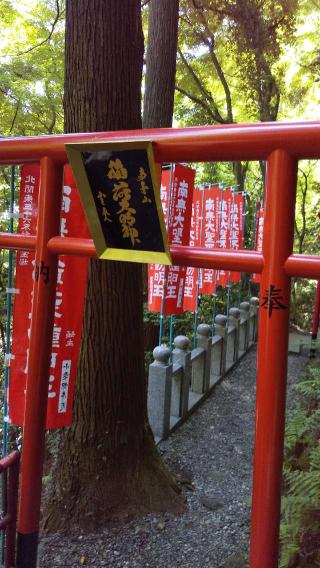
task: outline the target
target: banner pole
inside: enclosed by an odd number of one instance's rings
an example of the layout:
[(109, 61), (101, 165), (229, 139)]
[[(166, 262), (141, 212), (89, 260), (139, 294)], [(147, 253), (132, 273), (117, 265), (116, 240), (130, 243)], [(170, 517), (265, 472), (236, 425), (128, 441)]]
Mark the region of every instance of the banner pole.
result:
[[(199, 299), (200, 289), (200, 282), (202, 282), (202, 269), (200, 268), (196, 270), (198, 270), (198, 274), (196, 290), (196, 307), (194, 315), (194, 320), (193, 343), (193, 348), (197, 348), (197, 338), (198, 316)], [(200, 241), (199, 246), (202, 246), (202, 240), (203, 222), (204, 208), (205, 186), (203, 186), (202, 201), (201, 206), (200, 229)]]
[[(229, 235), (230, 244), (230, 248), (233, 249), (232, 232), (232, 231), (234, 224), (234, 198), (235, 190), (232, 186), (231, 188), (232, 196), (232, 208), (231, 213), (229, 217), (230, 227)], [(228, 275), (227, 294), (227, 317), (229, 317), (230, 304), (231, 286), (232, 288), (231, 279), (231, 273), (232, 272), (228, 271)]]
[[(8, 451), (8, 391), (10, 376), (10, 370), (9, 361), (6, 360), (4, 380), (4, 406), (3, 429), (3, 456), (7, 455)], [(6, 312), (6, 358), (10, 357), (10, 336), (12, 308), (11, 292), (7, 291)], [(13, 233), (14, 225), (13, 221), (14, 209), (15, 185), (15, 168), (13, 165), (11, 169), (10, 186), (10, 197), (9, 220), (9, 224), (8, 229), (9, 233)], [(13, 278), (13, 251), (9, 249), (8, 258), (8, 290), (13, 289), (12, 288)]]
[[(164, 326), (164, 310), (165, 302), (166, 284), (168, 267), (165, 265), (164, 267), (163, 286), (161, 305), (160, 317), (159, 338), (159, 346), (161, 346), (162, 342)], [(172, 187), (173, 171), (174, 167), (171, 162), (170, 169), (169, 194), (168, 207), (168, 214), (166, 226), (167, 232), (168, 235), (169, 224), (170, 226), (171, 208)]]
[[(3, 436), (2, 453), (2, 457), (5, 457), (8, 453), (9, 416), (8, 397), (8, 393), (10, 377), (10, 365), (11, 343), (11, 328), (12, 306), (12, 299), (10, 290), (12, 289), (13, 279), (13, 262), (14, 254), (13, 250), (9, 250), (8, 255), (8, 272), (7, 283), (6, 312), (5, 356), (4, 381)], [(14, 210), (15, 186), (15, 167), (11, 166), (10, 183), (10, 194), (9, 215), (8, 232), (13, 234), (14, 226), (13, 220)], [(2, 491), (2, 509), (5, 514), (7, 510), (7, 470), (4, 470), (3, 474)], [(1, 548), (2, 562), (4, 562), (4, 548), (5, 544), (4, 533), (5, 532), (1, 531)]]
[(173, 314), (171, 314), (170, 317), (169, 338), (169, 346), (171, 354), (170, 355), (170, 361), (172, 361), (172, 354), (173, 336), (174, 318)]
[[(257, 246), (257, 227), (259, 215), (260, 207), (260, 203), (258, 200), (255, 204), (254, 226), (253, 229), (253, 250), (256, 250)], [(248, 297), (250, 298), (252, 294), (251, 284), (251, 280), (252, 274), (250, 274), (248, 292)]]
[[(246, 217), (247, 211), (246, 212), (247, 202), (247, 193), (245, 190), (243, 193), (244, 200), (243, 209), (243, 215), (242, 213), (243, 218), (242, 221), (243, 233), (241, 247), (242, 249), (244, 245), (245, 233), (247, 225), (246, 221)], [(239, 307), (241, 302), (242, 282), (242, 272), (240, 272), (240, 277), (238, 289), (238, 309)], [(249, 287), (250, 285), (250, 275), (249, 277)], [(250, 298), (251, 296), (253, 294), (250, 294)]]
[[(212, 336), (214, 336), (215, 332), (215, 325), (216, 307), (218, 295), (218, 286), (217, 282), (218, 278), (218, 270), (215, 270), (215, 289), (213, 305), (212, 316)], [(222, 198), (223, 194), (224, 184), (222, 181), (220, 184), (219, 182), (220, 193), (220, 197), (218, 227), (218, 239), (217, 246), (220, 247), (220, 234), (221, 228), (222, 206)]]

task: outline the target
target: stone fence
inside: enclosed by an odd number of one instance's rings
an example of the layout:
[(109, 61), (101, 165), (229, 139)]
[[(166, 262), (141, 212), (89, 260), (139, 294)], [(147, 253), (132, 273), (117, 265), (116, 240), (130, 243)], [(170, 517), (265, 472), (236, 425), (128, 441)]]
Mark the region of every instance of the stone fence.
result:
[(201, 403), (209, 394), (216, 384), (230, 371), (257, 340), (258, 316), (259, 299), (254, 297), (248, 302), (242, 302), (239, 308), (234, 307), (229, 309), (229, 317), (222, 315), (217, 315), (215, 319), (215, 335), (211, 338), (211, 327), (206, 324), (200, 324), (197, 329), (197, 348), (189, 350), (189, 339), (185, 336), (177, 336), (174, 340), (174, 347), (172, 351), (165, 345), (156, 347), (153, 352), (154, 361), (149, 367), (148, 396), (148, 408), (149, 420), (156, 442), (164, 439), (186, 419)]

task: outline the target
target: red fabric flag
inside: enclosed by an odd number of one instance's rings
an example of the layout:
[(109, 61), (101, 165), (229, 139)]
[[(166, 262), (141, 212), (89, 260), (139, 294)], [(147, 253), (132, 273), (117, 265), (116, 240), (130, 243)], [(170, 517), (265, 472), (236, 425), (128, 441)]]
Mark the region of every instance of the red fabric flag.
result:
[[(201, 245), (208, 249), (218, 247), (219, 225), (219, 221), (221, 198), (222, 192), (219, 186), (214, 186), (205, 190), (202, 230), (202, 240)], [(201, 294), (213, 295), (215, 293), (216, 275), (216, 271), (213, 269), (206, 268), (201, 271), (202, 274), (200, 290)]]
[[(195, 170), (176, 163), (172, 177), (172, 190), (170, 198), (169, 211), (168, 239), (170, 244), (188, 245), (189, 241), (193, 190), (195, 174)], [(183, 312), (183, 296), (186, 271), (186, 267), (174, 266), (170, 266), (165, 268), (159, 265), (154, 265), (149, 268), (149, 282), (148, 305), (150, 311), (161, 312), (163, 289), (164, 288), (164, 315), (179, 314)], [(161, 184), (166, 187), (169, 196), (169, 188), (167, 184)], [(164, 274), (166, 271), (166, 285), (164, 286)]]
[[(234, 250), (238, 250), (243, 248), (243, 243), (244, 215), (244, 196), (242, 193), (234, 194), (233, 199), (231, 215), (231, 223), (230, 244), (230, 248)], [(241, 273), (232, 271), (230, 273), (230, 282), (239, 282), (240, 280)]]
[[(48, 397), (47, 428), (57, 428), (72, 424), (73, 397), (77, 364), (79, 353), (88, 259), (61, 255), (59, 259), (56, 292), (55, 309)], [(18, 251), (17, 255), (15, 287), (20, 291), (15, 297), (13, 314), (12, 358), (10, 371), (9, 412), (11, 423), (23, 425), (25, 398), (25, 390), (32, 303), (34, 252)], [(61, 236), (89, 238), (89, 234), (86, 221), (70, 166), (65, 166), (61, 216)], [(35, 234), (38, 214), (39, 164), (23, 165), (21, 172), (21, 178), (19, 207), (22, 217), (19, 222), (18, 233)]]
[[(190, 247), (201, 246), (201, 230), (202, 212), (204, 192), (197, 188), (195, 188), (193, 194), (192, 212), (191, 221), (191, 226), (189, 244)], [(183, 310), (193, 311), (192, 312), (196, 311), (197, 301), (197, 288), (199, 273), (199, 269), (192, 267), (188, 267), (186, 274), (184, 291)]]
[[(255, 249), (256, 247), (257, 252), (262, 252), (263, 243), (264, 223), (264, 213), (263, 209), (259, 209), (258, 214), (258, 216), (256, 224), (256, 244)], [(261, 279), (261, 274), (259, 273), (253, 273), (252, 278), (252, 282), (256, 283), (260, 283)]]
[[(219, 237), (219, 248), (226, 249), (230, 248), (230, 234), (231, 222), (232, 200), (232, 192), (229, 188), (223, 191), (223, 196), (221, 206), (220, 216)], [(219, 270), (217, 280), (217, 285), (223, 286), (227, 286), (229, 278), (229, 272), (224, 270)]]

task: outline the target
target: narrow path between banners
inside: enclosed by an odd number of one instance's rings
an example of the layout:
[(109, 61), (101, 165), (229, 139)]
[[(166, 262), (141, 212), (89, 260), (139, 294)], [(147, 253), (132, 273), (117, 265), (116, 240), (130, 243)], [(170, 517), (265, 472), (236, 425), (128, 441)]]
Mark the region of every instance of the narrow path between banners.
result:
[[(180, 516), (166, 514), (152, 515), (137, 519), (120, 519), (116, 525), (106, 527), (104, 533), (67, 537), (56, 535), (46, 536), (41, 539), (39, 568), (66, 567), (75, 568), (81, 564), (97, 568), (105, 566), (119, 568), (127, 567), (145, 568), (150, 567), (171, 568), (226, 568), (232, 566), (244, 568), (248, 552), (250, 521), (256, 363), (256, 352), (253, 348), (240, 363), (216, 388), (209, 398), (181, 428), (168, 439), (160, 444), (159, 448), (163, 458), (178, 480), (187, 503), (187, 512)], [(306, 357), (289, 355), (289, 404), (291, 397), (291, 386), (302, 373), (308, 360)]]

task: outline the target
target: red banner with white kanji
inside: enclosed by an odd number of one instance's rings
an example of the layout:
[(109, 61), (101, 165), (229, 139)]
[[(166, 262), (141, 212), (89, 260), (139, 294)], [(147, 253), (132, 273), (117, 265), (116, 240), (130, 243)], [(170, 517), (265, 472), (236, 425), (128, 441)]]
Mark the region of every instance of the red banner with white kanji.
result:
[[(243, 248), (244, 226), (244, 194), (240, 193), (233, 194), (233, 199), (231, 212), (230, 227), (230, 248), (234, 250), (238, 250)], [(240, 272), (230, 271), (230, 282), (240, 282), (241, 273)]]
[[(79, 353), (88, 259), (63, 255), (59, 257), (56, 293), (54, 322), (48, 396), (47, 428), (56, 428), (72, 424), (73, 397), (78, 357)], [(31, 319), (34, 261), (34, 253), (30, 251), (18, 251), (16, 264), (15, 297), (13, 312), (12, 352), (10, 369), (9, 410), (10, 421), (15, 424), (23, 425), (25, 400), (25, 390), (28, 361), (28, 354)], [(64, 168), (64, 179), (61, 215), (61, 236), (89, 238), (89, 234), (86, 221), (70, 166)], [(35, 234), (38, 214), (38, 201), (40, 169), (38, 163), (22, 166), (21, 175), (19, 209), (21, 217), (19, 221), (18, 234)]]
[[(161, 183), (161, 198), (162, 204), (169, 204), (169, 209), (168, 236), (169, 244), (184, 245), (189, 244), (189, 237), (191, 220), (192, 200), (195, 174), (195, 170), (179, 164), (176, 164), (172, 173), (171, 193), (170, 190), (170, 182), (167, 177), (162, 176)], [(186, 271), (186, 267), (174, 266), (169, 266), (165, 268), (160, 265), (149, 265), (148, 274), (148, 307), (150, 311), (160, 312), (163, 304), (163, 313), (167, 315), (175, 314), (179, 314), (183, 312), (183, 297)], [(166, 190), (168, 197), (164, 196)], [(165, 287), (164, 284), (164, 274), (165, 276)]]
[[(226, 249), (230, 248), (230, 239), (231, 219), (232, 203), (233, 199), (232, 192), (229, 188), (223, 191), (221, 204), (220, 209), (219, 239), (219, 248)], [(229, 281), (229, 272), (224, 270), (219, 270), (217, 276), (217, 284), (224, 287), (228, 285)]]
[[(202, 226), (202, 236), (201, 245), (207, 249), (218, 247), (219, 229), (219, 221), (222, 191), (218, 186), (212, 186), (212, 187), (205, 189)], [(205, 268), (201, 272), (201, 283), (200, 290), (201, 294), (213, 295), (215, 293), (216, 277), (216, 273), (215, 269)]]
[[(258, 252), (262, 252), (263, 244), (264, 221), (264, 213), (263, 209), (258, 208), (258, 212), (256, 224), (256, 229), (255, 248)], [(260, 283), (261, 279), (261, 274), (259, 273), (253, 273), (252, 278), (252, 282), (256, 283)]]
[[(201, 230), (202, 212), (204, 192), (197, 188), (195, 188), (193, 194), (191, 225), (189, 244), (190, 247), (201, 246)], [(183, 310), (193, 311), (192, 312), (196, 311), (197, 303), (197, 293), (198, 285), (199, 269), (192, 267), (188, 267), (187, 270), (185, 280), (183, 306)]]

